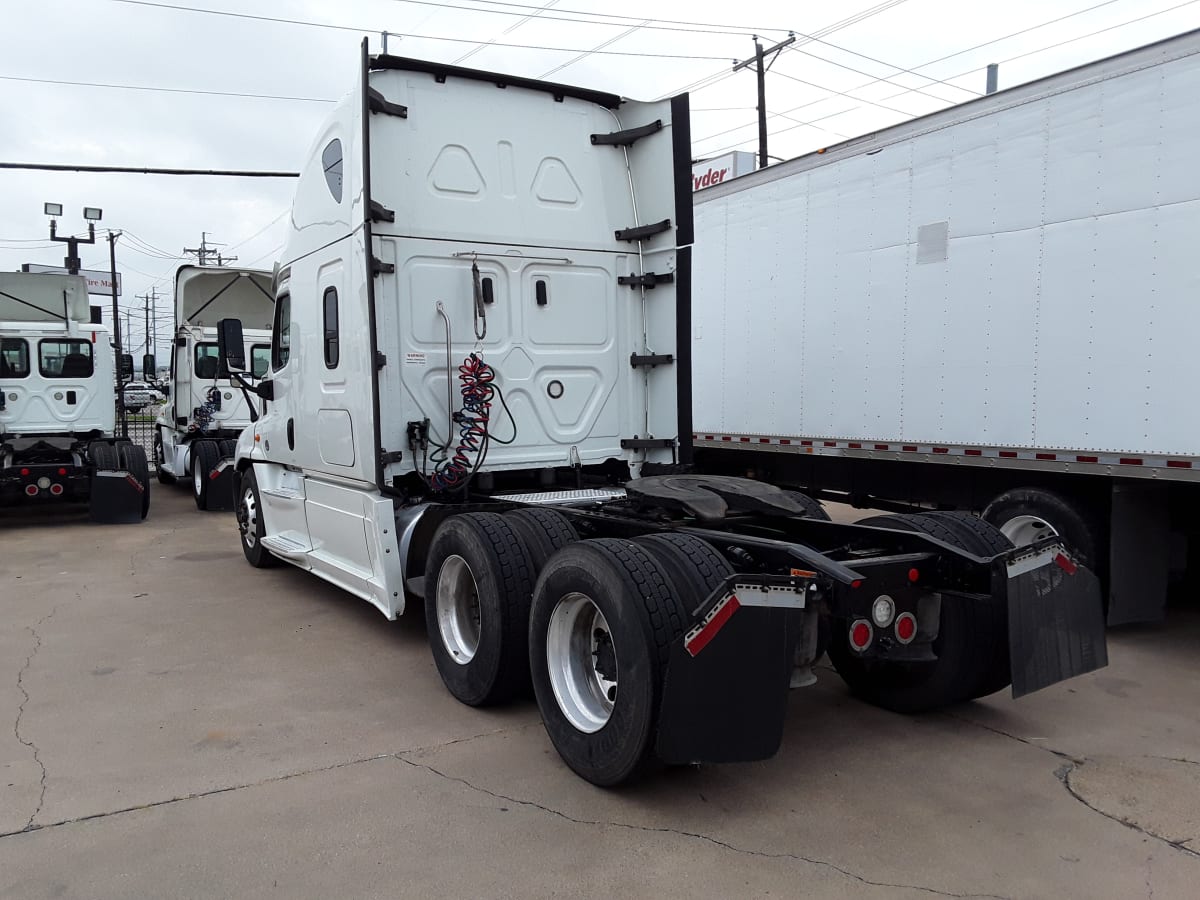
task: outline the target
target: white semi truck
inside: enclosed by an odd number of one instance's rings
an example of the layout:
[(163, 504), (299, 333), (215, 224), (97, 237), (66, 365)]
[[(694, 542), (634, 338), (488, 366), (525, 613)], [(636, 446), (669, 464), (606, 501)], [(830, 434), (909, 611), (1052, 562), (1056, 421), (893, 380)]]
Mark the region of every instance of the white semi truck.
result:
[(0, 507), (88, 501), (91, 519), (101, 522), (139, 522), (149, 513), (150, 495), (148, 463), (143, 448), (118, 437), (116, 427), (116, 366), (108, 329), (92, 318), (86, 280), (79, 275), (0, 273)]
[(271, 291), (271, 273), (253, 269), (187, 265), (177, 270), (175, 282), (175, 326), (167, 396), (155, 425), (154, 446), (159, 481), (166, 485), (187, 477), (197, 506), (202, 510), (233, 509), (232, 462), (236, 437), (257, 416), (256, 400), (233, 381), (218, 356), (217, 321), (235, 317), (243, 323), (244, 353), (250, 378), (261, 378), (267, 370), (274, 297)]
[[(951, 515), (884, 518), (867, 525), (835, 524), (811, 498), (747, 479), (680, 474), (691, 457), (690, 320), (692, 214), (688, 99), (639, 104), (604, 92), (368, 52), (364, 41), (359, 84), (321, 129), (299, 180), (288, 239), (276, 276), (270, 371), (254, 388), (267, 410), (237, 441), (238, 523), (243, 553), (255, 567), (286, 561), (346, 589), (395, 619), (411, 602), (423, 605), (435, 664), (448, 690), (463, 703), (482, 706), (533, 691), (554, 747), (573, 770), (596, 785), (617, 785), (654, 764), (761, 760), (779, 748), (789, 686), (812, 682), (812, 664), (825, 647), (855, 693), (888, 709), (919, 712), (1012, 686), (1016, 695), (1106, 664), (1097, 580), (1052, 535), (1018, 551), (978, 518)], [(242, 325), (228, 318), (217, 325), (221, 354), (233, 371), (246, 366)]]
[(696, 255), (693, 334), (696, 458), (702, 467), (848, 497), (856, 506), (976, 509), (1018, 545), (1058, 533), (1104, 581), (1112, 623), (1161, 617), (1170, 569), (1183, 568), (1182, 537), (1191, 536), (1192, 574), (1200, 573), (1194, 509), (1200, 500), (1200, 422), (1186, 400), (1200, 373), (1194, 337), (1200, 333), (1200, 271), (1194, 259), (1200, 219), (1200, 128), (1193, 111), (1200, 86), (1200, 32), (1192, 32), (870, 134), (707, 189), (695, 197)]

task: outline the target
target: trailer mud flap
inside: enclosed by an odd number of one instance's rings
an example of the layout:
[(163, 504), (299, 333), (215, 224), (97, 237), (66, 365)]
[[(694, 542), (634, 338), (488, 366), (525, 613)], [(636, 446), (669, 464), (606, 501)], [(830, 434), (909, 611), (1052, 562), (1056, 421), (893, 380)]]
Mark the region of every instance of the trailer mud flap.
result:
[(92, 478), (89, 505), (89, 514), (92, 521), (107, 524), (128, 524), (142, 521), (143, 499), (145, 488), (131, 473), (118, 470), (102, 470), (96, 472)]
[(749, 762), (769, 758), (778, 751), (782, 738), (791, 674), (805, 596), (803, 587), (772, 591), (739, 583), (734, 590), (722, 590), (716, 599), (705, 604), (704, 613), (693, 628), (672, 646), (663, 692), (656, 748), (659, 758), (669, 764)]
[(210, 511), (229, 511), (235, 509), (235, 480), (236, 468), (232, 460), (222, 460), (212, 471), (209, 475), (209, 482), (206, 498), (206, 509)]
[(1007, 580), (1009, 639), (1013, 697), (1019, 697), (1069, 678), (1104, 667), (1108, 664), (1104, 620), (1099, 580), (1092, 572), (1076, 563), (1056, 544), (1035, 549), (1027, 548), (1009, 554), (1003, 570), (996, 575)]

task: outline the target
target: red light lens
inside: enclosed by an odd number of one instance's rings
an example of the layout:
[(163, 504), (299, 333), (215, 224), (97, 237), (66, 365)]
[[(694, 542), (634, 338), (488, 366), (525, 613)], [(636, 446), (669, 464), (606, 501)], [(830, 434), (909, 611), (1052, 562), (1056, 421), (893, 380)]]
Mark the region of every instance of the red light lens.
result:
[(31, 484), (26, 486), (25, 490), (26, 496), (36, 496), (39, 490), (36, 485)]
[(862, 584), (862, 580), (855, 580), (851, 582), (850, 587), (854, 589), (859, 588)]
[(31, 471), (27, 468), (22, 468), (20, 471), (21, 476), (29, 476)]
[(872, 636), (872, 631), (870, 625), (864, 620), (858, 620), (851, 625), (850, 634), (850, 641), (853, 648), (860, 651), (864, 650), (870, 644)]
[(67, 474), (67, 469), (65, 468), (59, 468), (58, 471), (58, 475), (61, 476), (66, 476)]
[(55, 496), (60, 496), (63, 492), (63, 485), (55, 483), (51, 485), (50, 490), (51, 494)]
[(919, 570), (915, 568), (911, 568), (908, 573), (908, 580), (913, 583), (915, 583), (919, 580), (920, 576)]
[(896, 637), (903, 643), (908, 643), (915, 637), (917, 626), (915, 617), (910, 613), (903, 613), (897, 619), (895, 626)]

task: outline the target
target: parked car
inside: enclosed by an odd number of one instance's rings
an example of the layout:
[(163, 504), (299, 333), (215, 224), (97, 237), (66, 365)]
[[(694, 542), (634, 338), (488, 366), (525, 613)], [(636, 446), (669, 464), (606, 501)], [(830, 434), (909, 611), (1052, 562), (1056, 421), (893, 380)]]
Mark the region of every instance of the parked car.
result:
[(163, 399), (162, 393), (155, 388), (145, 382), (132, 381), (125, 384), (124, 389), (124, 402), (127, 410), (139, 410), (147, 406), (161, 403)]

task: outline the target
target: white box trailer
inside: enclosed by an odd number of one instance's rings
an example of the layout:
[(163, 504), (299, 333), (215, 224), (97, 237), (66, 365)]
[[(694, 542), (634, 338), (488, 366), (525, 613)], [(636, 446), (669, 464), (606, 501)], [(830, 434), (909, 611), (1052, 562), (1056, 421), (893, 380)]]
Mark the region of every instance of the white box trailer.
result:
[(870, 134), (710, 188), (695, 196), (696, 247), (693, 344), (696, 448), (702, 465), (845, 494), (860, 506), (890, 501), (977, 509), (1019, 543), (1056, 530), (1108, 579), (1111, 622), (1158, 617), (1166, 595), (1170, 520), (1200, 498), (1200, 417), (1190, 414), (1188, 397), (1200, 377), (1200, 270), (1194, 260), (1200, 229), (1200, 125), (1194, 113), (1200, 90), (1200, 32), (1192, 32)]
[[(252, 387), (267, 409), (237, 440), (237, 522), (244, 556), (259, 568), (284, 561), (336, 584), (393, 617), (422, 604), (434, 662), (450, 693), (469, 705), (497, 703), (532, 689), (553, 745), (576, 773), (602, 786), (626, 781), (653, 763), (758, 760), (774, 753), (782, 734), (789, 684), (807, 684), (824, 645), (855, 693), (884, 707), (912, 712), (991, 693), (1011, 683), (1017, 695), (1106, 664), (1097, 580), (1051, 535), (1027, 551), (1005, 548), (1000, 534), (976, 518), (928, 516), (856, 526), (832, 523), (812, 498), (745, 479), (683, 474), (691, 452), (689, 334), (692, 217), (688, 97), (643, 104), (594, 90), (367, 52), (365, 41), (358, 85), (319, 131), (298, 183), (289, 236), (274, 281), (275, 313), (268, 375)], [(246, 364), (242, 324), (230, 317), (216, 323), (220, 355), (235, 372)]]

